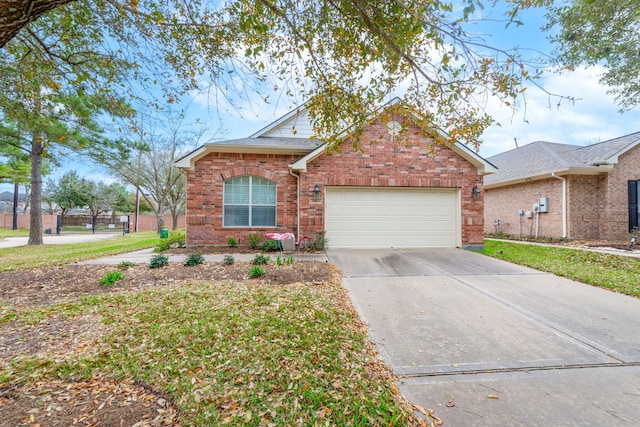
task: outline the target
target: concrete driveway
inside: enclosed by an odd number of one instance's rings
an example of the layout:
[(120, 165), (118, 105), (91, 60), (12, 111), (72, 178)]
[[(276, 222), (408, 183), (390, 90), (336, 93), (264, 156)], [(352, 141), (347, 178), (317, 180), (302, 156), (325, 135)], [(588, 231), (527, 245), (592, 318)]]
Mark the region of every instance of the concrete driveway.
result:
[(602, 425), (638, 426), (640, 418), (640, 300), (458, 249), (406, 250), (329, 250), (330, 261), (343, 270), (343, 280), (381, 353), (396, 375), (403, 376), (399, 388), (412, 402), (431, 409), (449, 426), (573, 426)]

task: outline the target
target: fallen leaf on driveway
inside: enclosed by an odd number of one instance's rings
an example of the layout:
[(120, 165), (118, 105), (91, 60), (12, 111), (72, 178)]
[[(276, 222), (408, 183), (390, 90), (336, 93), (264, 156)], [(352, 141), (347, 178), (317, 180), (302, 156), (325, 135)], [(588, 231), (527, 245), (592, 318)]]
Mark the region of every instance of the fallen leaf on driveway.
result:
[(498, 399), (500, 398), (496, 395), (488, 395), (487, 398), (492, 399)]
[(452, 396), (451, 395), (448, 401), (445, 406), (448, 407), (455, 407), (455, 398)]

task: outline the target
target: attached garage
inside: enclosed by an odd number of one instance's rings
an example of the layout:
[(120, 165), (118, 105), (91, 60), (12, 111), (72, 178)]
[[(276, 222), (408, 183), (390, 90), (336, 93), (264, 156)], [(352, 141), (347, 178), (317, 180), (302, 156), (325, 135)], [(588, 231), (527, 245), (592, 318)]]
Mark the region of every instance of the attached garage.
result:
[(378, 187), (337, 187), (326, 187), (325, 218), (325, 228), (330, 248), (372, 248), (449, 247), (461, 246), (461, 224), (460, 193), (458, 189)]

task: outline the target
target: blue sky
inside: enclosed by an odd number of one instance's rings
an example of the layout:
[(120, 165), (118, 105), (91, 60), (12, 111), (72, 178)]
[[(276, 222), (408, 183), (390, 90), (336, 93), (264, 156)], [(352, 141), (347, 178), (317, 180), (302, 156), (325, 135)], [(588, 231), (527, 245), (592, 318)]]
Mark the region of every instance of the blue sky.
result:
[[(486, 158), (515, 148), (514, 137), (520, 146), (539, 140), (580, 145), (587, 145), (640, 131), (640, 108), (620, 114), (612, 96), (607, 93), (607, 88), (597, 83), (603, 68), (587, 68), (561, 74), (550, 73), (538, 82), (549, 92), (575, 98), (575, 103), (563, 99), (558, 106), (559, 100), (532, 86), (526, 92), (526, 104), (520, 103), (520, 108), (516, 111), (501, 105), (496, 100), (489, 100), (485, 110), (499, 123), (489, 128), (483, 136), (480, 154)], [(248, 136), (285, 114), (292, 106), (283, 101), (277, 105), (264, 103), (257, 97), (252, 102), (242, 101), (237, 103), (243, 110), (226, 112), (207, 106), (210, 102), (206, 94), (195, 95), (190, 105), (191, 114), (201, 113), (200, 117), (211, 124), (211, 139), (229, 139)], [(477, 12), (478, 18), (489, 18), (471, 27), (471, 30), (485, 37), (488, 43), (504, 48), (518, 47), (533, 58), (552, 53), (552, 48), (541, 28), (545, 24), (544, 11), (539, 8), (523, 12), (521, 26), (512, 25), (506, 29), (502, 10), (486, 10)]]
[[(620, 114), (612, 96), (607, 93), (607, 88), (598, 83), (598, 75), (602, 72), (602, 68), (588, 68), (562, 74), (547, 74), (539, 83), (551, 92), (577, 98), (575, 104), (564, 99), (558, 107), (558, 99), (550, 97), (541, 90), (531, 87), (526, 92), (526, 111), (523, 104), (518, 111), (502, 106), (492, 99), (488, 103), (485, 110), (500, 123), (489, 128), (482, 137), (482, 144), (479, 152), (482, 156), (487, 157), (516, 148), (515, 138), (520, 146), (539, 140), (584, 145), (598, 142), (640, 131), (640, 108)], [(181, 106), (189, 118), (199, 118), (207, 124), (208, 130), (199, 143), (211, 140), (240, 138), (248, 136), (277, 119), (295, 106), (283, 97), (279, 102), (263, 103), (263, 96), (235, 102), (239, 109), (213, 105), (209, 94), (193, 94), (192, 98), (184, 100)], [(495, 22), (484, 22), (473, 27), (473, 31), (483, 35), (489, 43), (505, 48), (517, 46), (523, 49), (531, 49), (531, 56), (538, 56), (534, 51), (551, 54), (551, 47), (540, 28), (544, 23), (543, 10), (528, 11), (522, 16), (523, 26), (505, 28), (501, 11), (484, 11), (478, 12), (478, 17), (487, 17)], [(53, 174), (58, 177), (68, 170), (75, 169), (82, 175), (94, 180), (111, 180), (104, 171), (76, 157), (67, 157), (62, 159), (62, 168)], [(13, 187), (0, 183), (0, 192)], [(270, 100), (276, 100), (276, 96), (270, 96)]]

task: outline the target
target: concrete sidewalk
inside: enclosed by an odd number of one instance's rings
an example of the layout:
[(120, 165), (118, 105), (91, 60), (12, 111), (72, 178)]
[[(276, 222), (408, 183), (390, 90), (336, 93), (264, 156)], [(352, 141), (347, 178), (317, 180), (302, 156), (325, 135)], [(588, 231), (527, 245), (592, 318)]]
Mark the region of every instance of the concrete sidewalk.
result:
[[(133, 262), (139, 264), (148, 264), (153, 256), (163, 254), (154, 252), (153, 248), (149, 248), (123, 254), (100, 258), (81, 262), (80, 264), (93, 265), (101, 264), (112, 265), (116, 265), (126, 261)], [(328, 256), (324, 253), (288, 253), (273, 252), (264, 254), (275, 260), (278, 256), (285, 258), (293, 256), (296, 261), (315, 261), (328, 262)], [(255, 258), (256, 254), (252, 253), (244, 254), (229, 253), (227, 254), (203, 254), (206, 262), (222, 262), (225, 256), (230, 255), (237, 261), (250, 261)], [(167, 254), (170, 263), (184, 263), (187, 257), (187, 254)], [(193, 253), (197, 253), (196, 248)]]
[[(87, 233), (77, 234), (43, 235), (43, 243), (47, 245), (56, 244), (64, 244), (88, 242), (106, 240), (114, 238), (116, 236), (122, 236), (121, 232), (117, 233), (108, 233), (89, 234)], [(0, 248), (6, 248), (26, 246), (29, 238), (26, 236), (21, 236), (17, 237), (10, 237), (0, 238)]]

